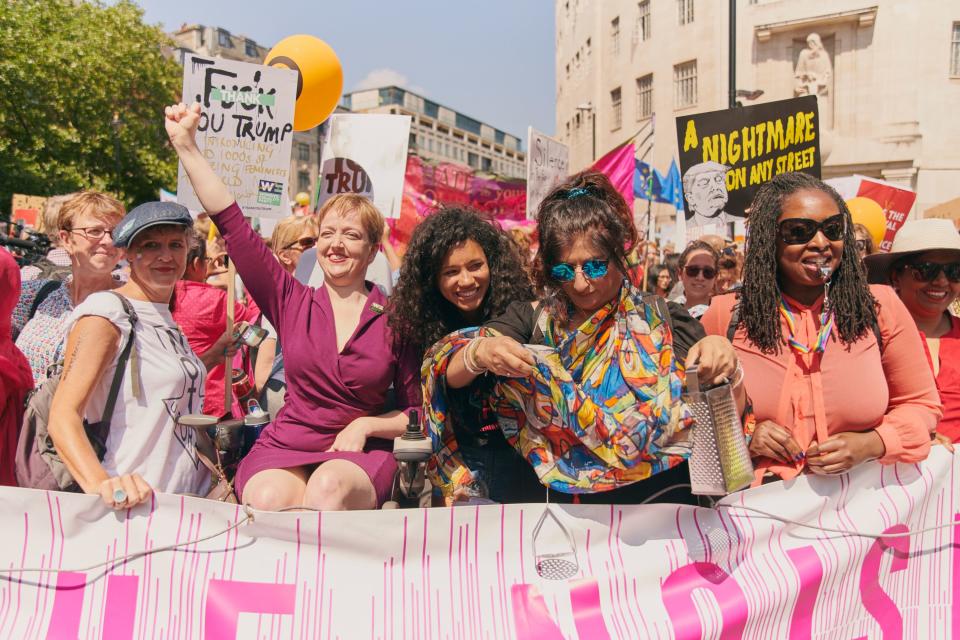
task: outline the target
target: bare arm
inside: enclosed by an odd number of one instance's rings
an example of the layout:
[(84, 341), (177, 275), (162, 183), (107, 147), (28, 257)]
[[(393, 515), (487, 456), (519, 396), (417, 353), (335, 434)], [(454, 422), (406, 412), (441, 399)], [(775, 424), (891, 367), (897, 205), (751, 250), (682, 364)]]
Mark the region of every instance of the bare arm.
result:
[(328, 451), (348, 451), (357, 452), (362, 451), (368, 438), (373, 437), (391, 439), (403, 434), (406, 428), (407, 417), (401, 410), (393, 410), (377, 416), (364, 416), (354, 420), (342, 430), (338, 434)]
[[(120, 336), (119, 330), (107, 319), (96, 316), (85, 316), (77, 322), (67, 339), (65, 364), (61, 379), (52, 402), (49, 419), (49, 433), (56, 449), (68, 470), (85, 493), (99, 494), (112, 507), (130, 507), (148, 498), (152, 490), (143, 480), (134, 474), (111, 478), (101, 464), (84, 430), (83, 421), (86, 407), (93, 392), (102, 381), (103, 373), (117, 352)], [(122, 488), (128, 499), (115, 502), (113, 493)]]
[(165, 125), (169, 140), (177, 153), (198, 198), (206, 211), (213, 212), (223, 211), (234, 202), (234, 198), (203, 156), (196, 144), (195, 137), (201, 110), (200, 104), (195, 103), (188, 107), (182, 104), (165, 107)]
[(254, 377), (256, 392), (258, 396), (261, 393), (267, 381), (275, 360), (277, 342), (275, 338), (265, 338), (259, 347), (255, 364)]

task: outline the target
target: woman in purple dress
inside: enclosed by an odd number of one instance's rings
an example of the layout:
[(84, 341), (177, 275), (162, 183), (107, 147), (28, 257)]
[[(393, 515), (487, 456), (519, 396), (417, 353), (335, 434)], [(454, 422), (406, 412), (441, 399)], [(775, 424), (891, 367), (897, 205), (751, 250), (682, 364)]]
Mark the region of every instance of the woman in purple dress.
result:
[[(251, 229), (229, 191), (203, 157), (194, 140), (201, 106), (180, 104), (166, 108), (165, 128), (199, 199), (212, 218), (225, 239), (228, 252), (251, 295), (277, 330), (285, 361), (287, 388), (286, 403), (239, 466), (235, 486), (243, 502), (264, 510), (300, 507), (323, 509), (371, 509), (389, 499), (396, 466), (391, 454), (392, 438), (402, 433), (407, 421), (404, 410), (420, 406), (419, 354), (394, 336), (387, 325), (385, 295), (364, 278), (377, 250), (385, 221), (368, 199), (348, 193), (331, 199), (320, 209), (317, 260), (324, 273), (324, 284), (316, 289), (303, 285), (283, 269), (257, 234)], [(385, 411), (388, 389), (393, 386), (396, 409)]]

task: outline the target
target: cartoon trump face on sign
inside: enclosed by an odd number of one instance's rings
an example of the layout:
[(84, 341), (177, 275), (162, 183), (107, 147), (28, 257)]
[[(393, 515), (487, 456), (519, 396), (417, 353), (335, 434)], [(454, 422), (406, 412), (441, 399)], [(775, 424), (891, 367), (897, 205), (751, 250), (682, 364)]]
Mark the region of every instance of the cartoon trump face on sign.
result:
[(695, 226), (722, 224), (727, 223), (727, 214), (725, 210), (728, 200), (728, 194), (726, 186), (726, 175), (730, 167), (720, 163), (708, 161), (690, 167), (682, 177), (684, 198), (687, 205), (686, 219)]

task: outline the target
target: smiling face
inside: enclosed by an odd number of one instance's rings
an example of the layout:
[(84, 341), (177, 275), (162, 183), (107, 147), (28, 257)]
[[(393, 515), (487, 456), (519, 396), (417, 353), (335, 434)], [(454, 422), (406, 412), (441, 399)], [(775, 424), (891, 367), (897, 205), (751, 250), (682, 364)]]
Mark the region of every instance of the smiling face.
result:
[(473, 240), (469, 239), (457, 245), (446, 254), (440, 266), (437, 285), (442, 296), (460, 311), (462, 316), (469, 321), (480, 321), (479, 313), (490, 282), (490, 271), (486, 256), (481, 246)]
[(687, 307), (702, 304), (708, 304), (714, 289), (716, 278), (716, 264), (714, 258), (708, 251), (698, 250), (690, 253), (685, 264), (680, 273), (680, 278), (683, 283)]
[[(819, 264), (825, 264), (833, 273), (839, 265), (844, 246), (843, 238), (832, 242), (825, 236), (822, 229), (818, 229), (815, 235), (804, 244), (785, 244), (778, 232), (777, 239), (778, 278), (782, 292), (808, 305), (823, 293), (824, 281), (820, 274)], [(819, 223), (840, 213), (837, 204), (827, 193), (816, 189), (801, 189), (783, 198), (778, 224), (788, 219), (805, 218)]]
[[(113, 271), (122, 256), (122, 252), (114, 246), (110, 235), (104, 232), (113, 230), (118, 220), (88, 213), (77, 215), (72, 224), (71, 229), (59, 231), (60, 245), (70, 254), (74, 269), (92, 275), (105, 275)], [(90, 236), (103, 234), (99, 239)]]
[(317, 244), (317, 260), (324, 273), (325, 281), (335, 286), (351, 286), (363, 282), (368, 267), (376, 255), (377, 246), (370, 241), (362, 224), (360, 212), (351, 209), (343, 212), (331, 211), (325, 215), (320, 225), (319, 236)]
[[(942, 270), (932, 282), (924, 282), (916, 278), (912, 269), (908, 267), (894, 270), (891, 274), (891, 283), (906, 307), (915, 319), (932, 319), (941, 317), (953, 301), (960, 297), (960, 283), (950, 282)], [(944, 265), (960, 262), (960, 252), (947, 250), (933, 250), (912, 257), (906, 262), (911, 263), (930, 262)]]
[(126, 256), (131, 268), (131, 278), (136, 280), (145, 290), (154, 291), (172, 288), (185, 272), (188, 245), (185, 227), (178, 225), (158, 225), (144, 230), (135, 236), (126, 252)]
[(600, 309), (617, 295), (622, 282), (622, 275), (617, 269), (613, 261), (609, 262), (607, 273), (598, 279), (588, 279), (582, 269), (584, 263), (591, 260), (605, 261), (611, 259), (590, 242), (588, 235), (584, 234), (575, 237), (572, 242), (561, 252), (559, 262), (571, 265), (576, 272), (573, 281), (558, 283), (578, 312), (577, 320), (585, 319)]

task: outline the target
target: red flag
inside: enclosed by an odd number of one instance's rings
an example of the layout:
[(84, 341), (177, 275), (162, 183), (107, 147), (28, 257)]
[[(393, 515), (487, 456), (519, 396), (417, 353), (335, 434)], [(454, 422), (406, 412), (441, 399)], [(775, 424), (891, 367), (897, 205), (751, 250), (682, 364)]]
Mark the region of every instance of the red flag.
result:
[(591, 170), (605, 174), (624, 198), (632, 212), (634, 201), (633, 181), (635, 166), (635, 148), (632, 143), (617, 147), (592, 164)]

